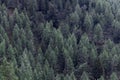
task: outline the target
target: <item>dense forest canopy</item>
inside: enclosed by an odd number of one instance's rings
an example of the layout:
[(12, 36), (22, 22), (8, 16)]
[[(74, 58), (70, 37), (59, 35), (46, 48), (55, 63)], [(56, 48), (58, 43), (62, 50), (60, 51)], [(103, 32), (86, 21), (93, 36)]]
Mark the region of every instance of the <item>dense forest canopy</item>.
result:
[(120, 80), (120, 0), (0, 0), (0, 80)]

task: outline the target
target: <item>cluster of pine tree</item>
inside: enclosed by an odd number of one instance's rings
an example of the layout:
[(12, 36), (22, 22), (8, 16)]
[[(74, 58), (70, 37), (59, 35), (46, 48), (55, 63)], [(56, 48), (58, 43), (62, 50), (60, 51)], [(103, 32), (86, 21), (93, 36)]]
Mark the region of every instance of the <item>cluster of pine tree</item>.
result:
[(120, 0), (0, 0), (0, 80), (119, 80), (120, 78), (120, 38)]

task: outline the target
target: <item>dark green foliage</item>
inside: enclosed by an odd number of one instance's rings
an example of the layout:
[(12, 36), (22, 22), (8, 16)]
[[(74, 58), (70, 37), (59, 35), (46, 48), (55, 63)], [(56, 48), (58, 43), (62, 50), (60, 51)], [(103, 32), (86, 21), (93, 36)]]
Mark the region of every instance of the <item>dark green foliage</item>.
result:
[(92, 16), (87, 12), (86, 13), (84, 20), (84, 24), (83, 22), (84, 29), (86, 32), (90, 32), (92, 30), (93, 24)]
[(33, 80), (33, 76), (32, 73), (33, 75), (32, 67), (31, 67), (28, 55), (28, 52), (26, 48), (23, 53), (23, 55), (21, 55), (21, 67), (19, 69), (20, 76), (19, 74), (20, 80), (27, 80), (25, 79), (29, 80)]
[(6, 46), (5, 47), (6, 43), (5, 45), (5, 40), (3, 40), (0, 44), (0, 55), (2, 58), (5, 54), (5, 52)]
[(14, 64), (13, 63), (9, 63), (6, 59), (5, 56), (2, 63), (0, 66), (0, 70), (1, 80), (19, 80), (15, 72), (15, 67), (13, 66)]
[(105, 80), (103, 76), (102, 76), (97, 80)]
[(73, 72), (74, 69), (73, 62), (70, 56), (69, 55), (68, 51), (66, 50), (64, 50), (65, 60), (65, 72), (71, 74), (69, 73)]
[(113, 72), (110, 77), (110, 80), (119, 80), (115, 72)]
[(103, 38), (103, 31), (100, 24), (97, 24), (94, 29), (94, 39), (96, 43), (98, 41), (102, 42)]
[(119, 0), (0, 0), (0, 80), (119, 80), (120, 66), (120, 9)]
[(43, 70), (44, 71), (43, 74), (43, 80), (54, 80), (54, 72), (52, 68), (50, 66), (47, 60), (46, 59)]
[(57, 53), (56, 55), (55, 50), (54, 52), (49, 44), (47, 51), (46, 49), (46, 51), (45, 56), (48, 61), (50, 65), (50, 66), (54, 68), (56, 64), (57, 60)]
[(81, 80), (89, 80), (89, 78), (86, 72), (83, 72), (82, 76), (81, 74)]

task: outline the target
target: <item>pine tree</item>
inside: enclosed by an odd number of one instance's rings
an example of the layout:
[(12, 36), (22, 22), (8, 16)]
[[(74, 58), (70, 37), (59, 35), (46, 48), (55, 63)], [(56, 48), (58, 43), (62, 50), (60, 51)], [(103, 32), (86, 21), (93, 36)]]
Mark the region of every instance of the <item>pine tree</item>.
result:
[(94, 29), (94, 40), (97, 41), (101, 41), (103, 38), (103, 31), (100, 24), (97, 24)]
[(116, 48), (112, 46), (114, 46), (114, 42), (110, 39), (109, 39), (106, 41), (105, 42), (104, 48), (109, 52), (111, 52), (111, 55), (112, 53), (113, 55), (112, 50)]
[(22, 56), (21, 57), (21, 67), (19, 68), (19, 72), (20, 76), (19, 74), (20, 80), (33, 80), (33, 74), (32, 67), (31, 67), (29, 59), (27, 54), (28, 54), (26, 50), (27, 49), (25, 49)]
[(83, 64), (85, 62), (88, 61), (88, 57), (89, 57), (87, 48), (83, 46), (81, 49), (81, 60)]
[[(2, 3), (1, 7), (1, 11), (3, 16), (7, 16), (7, 8), (4, 3), (3, 5)], [(6, 1), (7, 1), (8, 0), (6, 0)]]
[(100, 57), (100, 59), (102, 66), (103, 70), (102, 68), (103, 72), (104, 77), (105, 76), (110, 74), (111, 72), (111, 64), (108, 52), (105, 50), (104, 50), (102, 54), (98, 57)]
[(80, 79), (83, 80), (89, 80), (89, 78), (86, 72), (82, 72), (84, 73), (82, 74)]
[(44, 70), (43, 68), (44, 74), (43, 72), (44, 76), (43, 80), (54, 80), (55, 76), (54, 78), (54, 72), (52, 68), (50, 66), (47, 60), (45, 61)]
[(106, 4), (104, 16), (106, 21), (106, 25), (111, 25), (112, 21), (114, 20), (114, 16), (110, 7), (110, 3), (106, 2)]
[(77, 80), (73, 72), (70, 74), (70, 76), (71, 80)]
[(73, 25), (78, 25), (79, 23), (79, 19), (80, 21), (79, 15), (77, 11), (76, 11), (70, 14), (70, 23)]
[(97, 57), (97, 53), (96, 48), (95, 50), (93, 46), (93, 50), (92, 48), (89, 54), (89, 58), (91, 63), (90, 62), (91, 65), (94, 64), (95, 60)]
[(38, 51), (38, 53), (36, 57), (36, 63), (41, 63), (39, 64), (43, 65), (45, 58), (43, 52), (41, 48), (39, 48)]
[(117, 39), (119, 35), (119, 33), (120, 27), (119, 29), (120, 23), (118, 20), (114, 20), (112, 26), (113, 24), (113, 30), (114, 28), (113, 33), (113, 35), (115, 43), (118, 43), (120, 41), (118, 40)]
[(10, 61), (14, 61), (15, 57), (15, 53), (13, 48), (12, 45), (9, 45), (7, 51), (6, 55), (7, 57)]
[(81, 39), (78, 46), (78, 51), (77, 52), (78, 56), (77, 54), (78, 63), (81, 62), (79, 63), (83, 63), (87, 61), (89, 56), (88, 53), (90, 46), (89, 40), (87, 34), (83, 34), (81, 37)]
[(79, 45), (81, 47), (85, 46), (87, 48), (91, 47), (90, 46), (88, 35), (86, 33), (82, 35), (80, 40)]
[(21, 27), (20, 34), (22, 35), (19, 36), (21, 40), (22, 46), (21, 46), (23, 49), (26, 48), (27, 45), (26, 34), (25, 30), (22, 28)]
[(85, 16), (83, 26), (84, 24), (84, 31), (89, 32), (90, 32), (93, 26), (93, 23), (92, 16), (87, 12)]
[(60, 30), (64, 38), (68, 38), (68, 37), (70, 33), (68, 32), (70, 32), (69, 29), (70, 31), (69, 26), (68, 24), (61, 23), (60, 26)]
[(1, 23), (2, 25), (2, 27), (3, 25), (6, 30), (8, 29), (9, 30), (10, 29), (9, 24), (9, 22), (7, 16), (4, 15)]
[(28, 39), (26, 43), (27, 43), (27, 47), (30, 52), (33, 53), (34, 53), (35, 50), (34, 41), (33, 33), (31, 29), (29, 19), (27, 19), (26, 28), (25, 26), (26, 38)]
[(0, 34), (4, 35), (5, 31), (5, 30), (1, 24), (0, 26)]
[[(18, 54), (21, 54), (23, 50), (22, 49), (22, 42), (20, 38), (20, 29), (18, 25), (16, 23), (15, 25), (12, 33), (13, 39), (12, 37), (13, 43), (12, 41), (13, 45), (14, 46), (15, 46), (18, 51)], [(18, 55), (17, 55), (18, 57), (20, 56)], [(17, 45), (16, 46), (16, 44), (17, 44)]]
[(19, 35), (19, 30), (20, 30), (17, 24), (14, 26), (13, 33), (13, 38), (14, 44), (15, 46), (17, 39), (18, 41)]
[(2, 65), (0, 67), (1, 80), (18, 80), (18, 78), (15, 72), (15, 70), (13, 64), (14, 63), (8, 63), (6, 58), (4, 57)]
[(68, 45), (69, 52), (71, 53), (71, 58), (75, 56), (77, 52), (77, 40), (75, 36), (75, 34), (71, 34), (67, 41)]
[(56, 74), (58, 75), (55, 77), (55, 80), (61, 80), (61, 75)]
[(2, 42), (4, 38), (6, 45), (6, 47), (8, 43), (9, 45), (9, 41), (10, 42), (7, 34), (5, 30), (5, 28), (3, 28), (0, 24), (0, 30), (1, 38), (0, 42)]
[(53, 51), (50, 45), (49, 45), (47, 50), (46, 51), (45, 55), (46, 53), (46, 57), (50, 65), (50, 66), (54, 68), (56, 64), (57, 60), (57, 56), (55, 52), (54, 53), (54, 49)]
[(117, 67), (119, 63), (119, 59), (118, 55), (114, 55), (113, 57), (112, 55), (112, 59), (111, 63), (112, 67), (112, 71), (117, 71)]
[(44, 53), (47, 48), (50, 41), (51, 33), (52, 35), (51, 24), (50, 23), (46, 23), (45, 27), (43, 31), (42, 38), (42, 47), (41, 47), (43, 51)]
[(75, 8), (75, 11), (79, 16), (80, 19), (83, 18), (82, 9), (81, 10), (80, 6), (78, 2)]
[(92, 79), (99, 80), (103, 80), (107, 79), (114, 80), (118, 80), (119, 78), (118, 76), (120, 69), (119, 70), (120, 64), (120, 45), (118, 44), (120, 41), (120, 19), (119, 0), (0, 0), (0, 80), (78, 80), (88, 80)]
[(18, 24), (20, 28), (23, 27), (22, 24), (23, 19), (21, 17), (19, 13), (17, 7), (14, 11), (14, 16), (13, 17), (14, 23)]
[(65, 52), (65, 72), (69, 74), (72, 72), (73, 72), (74, 68), (73, 62), (70, 56), (69, 57), (66, 50)]
[(62, 50), (64, 43), (64, 39), (62, 34), (60, 30), (58, 30), (60, 29), (56, 30), (54, 34), (55, 34), (55, 43), (57, 47), (59, 50), (59, 51), (63, 51)]
[[(105, 10), (105, 0), (103, 1), (96, 1), (96, 5), (95, 10), (99, 13), (106, 11)], [(95, 1), (96, 0), (94, 0), (94, 1)]]
[(110, 77), (110, 80), (119, 80), (116, 73), (114, 72), (113, 72)]
[(33, 68), (35, 68), (34, 71), (34, 80), (43, 80), (43, 70), (41, 69), (43, 69), (41, 65), (42, 64), (37, 63), (35, 67)]
[(0, 44), (0, 57), (3, 57), (5, 55), (6, 45), (5, 40), (3, 40)]

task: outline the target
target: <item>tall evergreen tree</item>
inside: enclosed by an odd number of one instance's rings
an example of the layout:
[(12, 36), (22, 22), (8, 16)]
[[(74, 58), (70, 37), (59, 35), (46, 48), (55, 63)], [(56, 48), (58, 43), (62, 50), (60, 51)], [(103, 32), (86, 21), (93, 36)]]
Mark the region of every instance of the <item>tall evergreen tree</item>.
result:
[(44, 74), (43, 72), (44, 77), (43, 80), (54, 80), (54, 72), (52, 68), (50, 66), (47, 60), (45, 61), (44, 70), (43, 68)]
[(49, 45), (47, 50), (46, 51), (45, 55), (46, 53), (46, 57), (50, 65), (50, 66), (54, 68), (56, 64), (57, 60), (57, 56), (55, 52), (54, 53), (54, 49), (53, 51), (50, 45)]
[[(78, 12), (76, 11), (75, 12), (70, 14), (70, 21), (72, 25), (78, 25), (79, 24), (79, 20), (80, 20), (79, 14), (81, 14), (79, 13), (80, 11)], [(79, 14), (78, 14), (79, 13)]]
[(70, 76), (71, 80), (77, 80), (73, 72), (70, 74)]
[(81, 74), (81, 80), (89, 80), (89, 78), (86, 72), (83, 72), (82, 76)]
[(4, 64), (0, 65), (0, 68), (1, 80), (19, 80), (17, 74), (16, 76), (15, 70), (13, 64), (14, 63), (8, 63), (6, 58), (4, 56), (3, 63)]
[(97, 24), (94, 29), (94, 40), (97, 41), (101, 41), (103, 38), (103, 31), (100, 24)]
[(90, 32), (93, 26), (93, 23), (92, 16), (87, 12), (85, 16), (83, 26), (85, 27), (83, 27), (86, 32)]
[(33, 73), (29, 60), (27, 53), (28, 54), (26, 49), (25, 49), (22, 56), (21, 57), (21, 68), (20, 66), (19, 71), (20, 75), (19, 76), (20, 80), (33, 80)]
[(65, 57), (65, 72), (69, 74), (72, 72), (73, 72), (74, 68), (73, 62), (70, 56), (69, 55), (68, 51), (66, 50), (64, 51)]
[(42, 64), (37, 63), (35, 68), (34, 71), (34, 80), (43, 80), (43, 70), (41, 69), (43, 69), (41, 65)]
[(3, 57), (5, 56), (6, 44), (4, 39), (0, 44), (0, 54), (1, 52), (0, 56)]
[(119, 79), (116, 74), (116, 73), (113, 72), (110, 77), (110, 80), (119, 80)]
[(10, 46), (8, 47), (6, 55), (7, 57), (10, 61), (14, 61), (15, 59), (15, 53), (13, 48), (12, 45), (8, 45)]
[[(102, 68), (103, 72), (104, 77), (105, 76), (110, 74), (111, 72), (111, 64), (108, 52), (105, 50), (104, 50), (102, 54), (98, 57), (100, 57), (100, 59), (102, 66), (103, 70)], [(109, 66), (109, 67), (108, 68), (108, 66)]]

